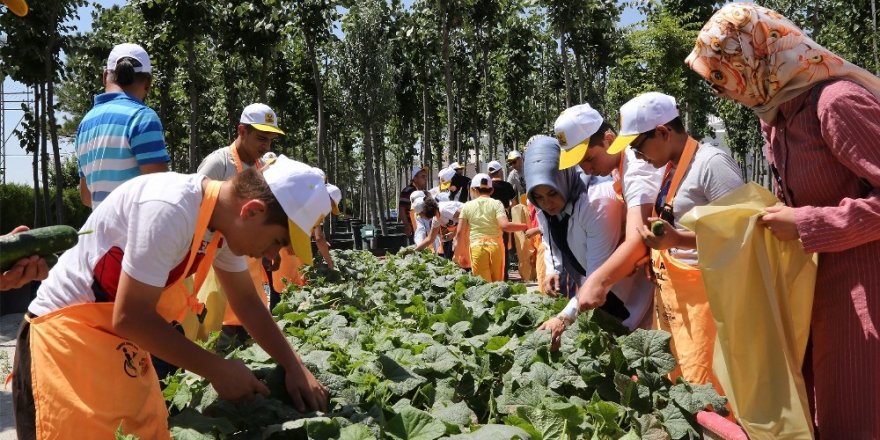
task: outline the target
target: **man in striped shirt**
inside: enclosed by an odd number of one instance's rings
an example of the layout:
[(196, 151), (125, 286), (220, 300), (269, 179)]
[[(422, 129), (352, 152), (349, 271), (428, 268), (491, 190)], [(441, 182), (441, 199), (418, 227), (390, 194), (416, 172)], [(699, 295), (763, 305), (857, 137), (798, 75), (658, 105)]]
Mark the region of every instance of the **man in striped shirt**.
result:
[(169, 156), (167, 152), (161, 123), (157, 114), (142, 102), (151, 87), (152, 76), (149, 56), (143, 48), (135, 44), (126, 43), (115, 46), (111, 52), (102, 78), (106, 92), (94, 97), (94, 106), (82, 120), (77, 131), (75, 145), (80, 174), (80, 191), (83, 203), (94, 210), (112, 190), (124, 182), (142, 174), (168, 171)]

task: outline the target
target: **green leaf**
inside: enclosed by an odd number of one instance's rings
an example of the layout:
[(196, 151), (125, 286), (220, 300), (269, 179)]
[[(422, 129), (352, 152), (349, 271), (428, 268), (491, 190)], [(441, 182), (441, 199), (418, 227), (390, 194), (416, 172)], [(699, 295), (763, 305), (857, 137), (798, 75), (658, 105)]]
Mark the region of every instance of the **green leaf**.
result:
[(376, 438), (372, 431), (364, 424), (357, 423), (344, 427), (340, 431), (339, 440), (376, 440)]
[(567, 435), (567, 419), (561, 415), (545, 408), (542, 405), (537, 407), (521, 407), (517, 408), (517, 415), (528, 421), (540, 434), (542, 439), (557, 439), (562, 438)]
[(395, 395), (403, 395), (413, 390), (420, 385), (427, 381), (424, 377), (414, 373), (400, 364), (396, 361), (384, 355), (378, 356), (382, 367), (382, 372), (386, 379), (392, 382), (389, 388)]
[(169, 426), (172, 437), (179, 440), (193, 440), (214, 439), (216, 434), (224, 435), (235, 432), (235, 427), (227, 420), (220, 418), (214, 418), (203, 415), (190, 408), (186, 408), (176, 415), (169, 418)]
[(623, 354), (631, 368), (642, 369), (660, 374), (666, 374), (674, 369), (676, 362), (669, 349), (670, 334), (665, 331), (637, 329), (632, 334), (623, 337), (622, 348)]
[(683, 409), (688, 412), (694, 414), (705, 409), (711, 405), (715, 411), (723, 415), (727, 414), (726, 407), (727, 399), (719, 395), (711, 384), (694, 385), (687, 383), (679, 383), (670, 388), (669, 394), (670, 398)]
[(406, 407), (390, 420), (386, 429), (386, 433), (393, 438), (403, 440), (434, 440), (446, 434), (446, 428), (444, 424), (426, 412), (410, 407)]
[(454, 403), (448, 402), (442, 403), (437, 401), (431, 411), (432, 415), (443, 422), (455, 425), (466, 426), (477, 423), (478, 420), (476, 414), (468, 406), (465, 402), (460, 402)]
[(674, 403), (670, 403), (659, 411), (662, 418), (662, 424), (672, 439), (680, 439), (690, 435), (698, 436), (698, 434), (694, 429), (688, 419), (688, 417), (682, 409)]
[(475, 431), (467, 434), (460, 434), (449, 437), (450, 440), (532, 440), (533, 437), (527, 432), (521, 428), (514, 426), (492, 424), (488, 424), (481, 427)]

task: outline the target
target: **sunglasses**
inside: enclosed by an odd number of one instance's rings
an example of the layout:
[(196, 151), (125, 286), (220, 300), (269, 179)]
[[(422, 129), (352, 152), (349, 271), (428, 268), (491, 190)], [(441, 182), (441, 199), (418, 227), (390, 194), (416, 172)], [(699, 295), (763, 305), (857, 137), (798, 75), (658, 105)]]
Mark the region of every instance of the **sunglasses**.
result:
[(634, 141), (630, 143), (630, 147), (633, 151), (637, 158), (644, 160), (648, 160), (647, 156), (641, 151), (641, 149), (646, 141), (648, 139), (654, 135), (654, 130), (650, 130), (650, 131), (640, 134)]

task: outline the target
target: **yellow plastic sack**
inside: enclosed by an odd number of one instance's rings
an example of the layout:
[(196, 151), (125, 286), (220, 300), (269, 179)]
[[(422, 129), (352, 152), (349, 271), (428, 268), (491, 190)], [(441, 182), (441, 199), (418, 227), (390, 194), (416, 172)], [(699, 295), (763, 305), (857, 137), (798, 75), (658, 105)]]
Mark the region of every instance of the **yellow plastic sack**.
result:
[(805, 254), (799, 241), (780, 242), (764, 227), (757, 225), (757, 221), (766, 208), (779, 202), (768, 190), (754, 183), (750, 183), (709, 205), (694, 208), (683, 217), (680, 224), (696, 233), (699, 262), (717, 331), (716, 347), (713, 366), (740, 424), (751, 439), (798, 439), (813, 438), (808, 401), (801, 369), (808, 340), (817, 264), (817, 256)]

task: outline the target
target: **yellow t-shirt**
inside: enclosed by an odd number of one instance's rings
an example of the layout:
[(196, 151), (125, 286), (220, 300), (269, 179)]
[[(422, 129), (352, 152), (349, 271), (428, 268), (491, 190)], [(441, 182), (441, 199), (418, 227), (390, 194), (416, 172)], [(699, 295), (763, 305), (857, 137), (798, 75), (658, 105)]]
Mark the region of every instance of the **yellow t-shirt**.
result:
[(471, 241), (482, 238), (491, 238), (501, 236), (502, 232), (498, 224), (498, 217), (506, 217), (503, 204), (499, 201), (488, 197), (479, 197), (464, 204), (460, 213), (460, 219), (467, 219), (470, 229), (470, 234), (469, 236)]

